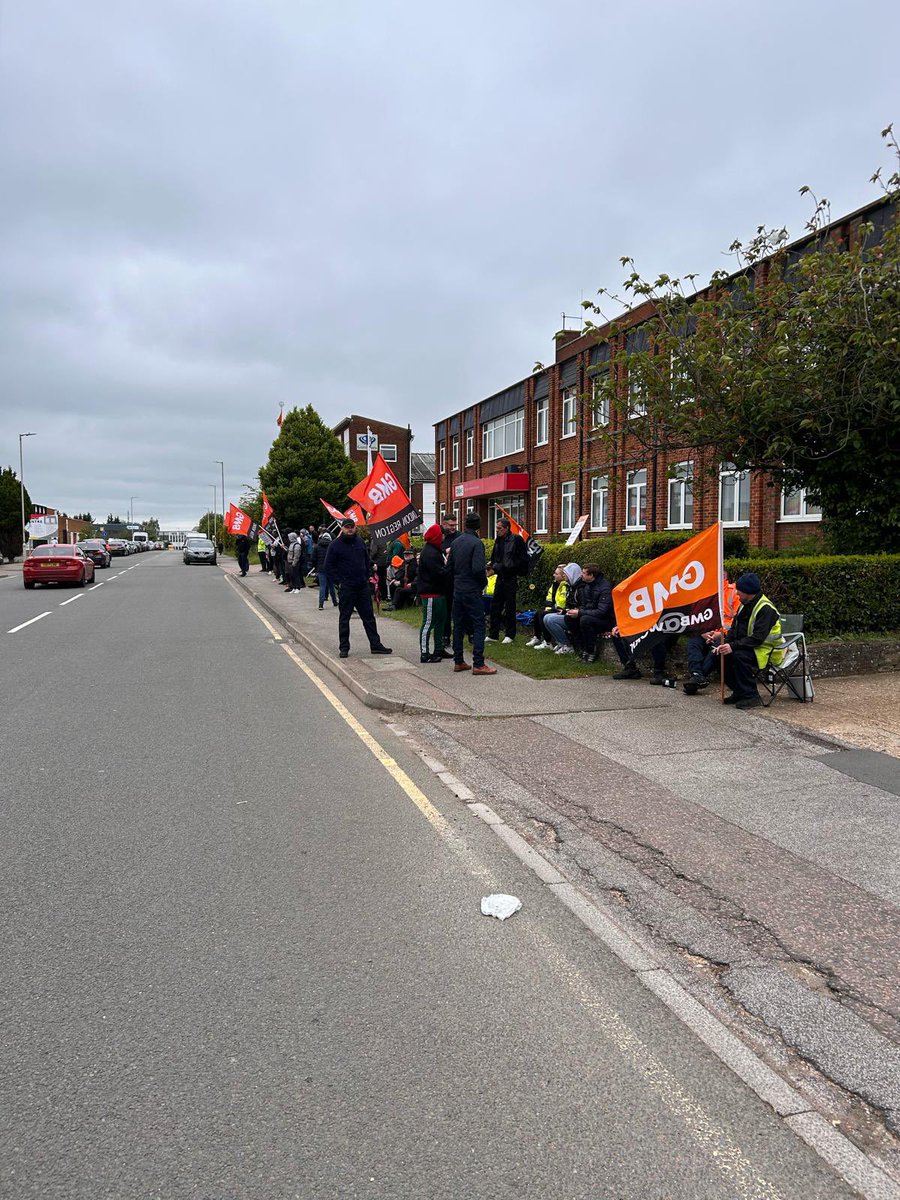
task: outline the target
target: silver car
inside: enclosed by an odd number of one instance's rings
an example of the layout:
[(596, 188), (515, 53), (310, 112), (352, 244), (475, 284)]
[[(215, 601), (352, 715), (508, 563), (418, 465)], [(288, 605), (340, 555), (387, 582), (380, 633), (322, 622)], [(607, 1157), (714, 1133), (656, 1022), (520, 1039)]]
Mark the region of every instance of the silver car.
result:
[(186, 540), (183, 552), (183, 562), (187, 565), (194, 563), (208, 563), (215, 565), (217, 561), (216, 548), (212, 541), (204, 537), (193, 537)]

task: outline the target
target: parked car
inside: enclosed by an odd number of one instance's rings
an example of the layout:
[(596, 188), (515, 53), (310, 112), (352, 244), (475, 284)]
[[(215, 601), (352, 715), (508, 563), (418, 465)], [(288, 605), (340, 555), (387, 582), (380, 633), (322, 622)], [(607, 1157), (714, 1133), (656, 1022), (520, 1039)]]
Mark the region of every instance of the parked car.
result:
[(127, 546), (123, 539), (110, 538), (106, 544), (106, 548), (111, 556), (127, 556), (128, 552)]
[(104, 542), (99, 539), (87, 539), (78, 543), (78, 548), (100, 568), (109, 568), (111, 561), (111, 555)]
[(25, 589), (33, 589), (37, 583), (66, 583), (82, 587), (94, 581), (95, 567), (93, 561), (84, 554), (78, 546), (68, 545), (43, 545), (36, 548), (33, 553), (23, 564), (23, 579)]
[(216, 548), (212, 541), (204, 537), (196, 537), (186, 539), (183, 554), (183, 563), (188, 564), (196, 562), (216, 564), (217, 560)]

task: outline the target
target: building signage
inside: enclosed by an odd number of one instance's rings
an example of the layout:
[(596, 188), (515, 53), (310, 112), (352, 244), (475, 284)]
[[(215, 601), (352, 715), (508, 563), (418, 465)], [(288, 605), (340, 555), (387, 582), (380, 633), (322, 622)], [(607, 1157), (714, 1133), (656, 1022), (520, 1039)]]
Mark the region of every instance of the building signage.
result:
[(454, 491), (455, 498), (467, 498), (498, 494), (506, 492), (524, 492), (529, 490), (530, 478), (528, 472), (505, 472), (480, 479), (470, 480), (455, 486)]
[(27, 525), (27, 532), (29, 537), (36, 540), (56, 537), (58, 533), (59, 519), (57, 514), (41, 513), (33, 513)]
[(356, 436), (356, 449), (359, 451), (366, 451), (370, 449), (374, 452), (378, 450), (378, 435), (370, 433), (358, 433)]
[(576, 542), (588, 520), (589, 514), (585, 514), (579, 517), (575, 525), (570, 533), (565, 545), (570, 546)]

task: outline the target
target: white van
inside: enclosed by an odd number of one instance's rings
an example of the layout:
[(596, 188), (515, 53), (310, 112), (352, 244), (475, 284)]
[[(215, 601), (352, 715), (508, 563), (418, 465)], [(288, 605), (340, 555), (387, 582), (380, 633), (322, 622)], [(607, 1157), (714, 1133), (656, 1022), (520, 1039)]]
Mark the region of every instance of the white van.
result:
[(131, 539), (137, 544), (139, 551), (145, 551), (149, 549), (149, 537), (147, 533), (142, 531), (133, 531)]

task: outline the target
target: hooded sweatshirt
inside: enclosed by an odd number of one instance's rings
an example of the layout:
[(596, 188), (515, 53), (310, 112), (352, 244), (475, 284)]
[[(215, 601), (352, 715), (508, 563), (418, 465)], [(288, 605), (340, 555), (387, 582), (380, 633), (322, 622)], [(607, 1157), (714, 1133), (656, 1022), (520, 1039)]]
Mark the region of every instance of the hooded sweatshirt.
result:
[(324, 565), (327, 552), (332, 540), (331, 536), (327, 531), (323, 531), (319, 536), (315, 549), (315, 566), (317, 574), (324, 573)]
[(289, 534), (289, 546), (287, 556), (287, 561), (289, 565), (293, 566), (300, 563), (302, 554), (302, 546), (296, 533), (292, 531)]
[(441, 548), (444, 535), (440, 525), (434, 524), (428, 528), (424, 536), (425, 544), (419, 558), (417, 583), (419, 596), (426, 597), (443, 596), (447, 594), (449, 575)]

